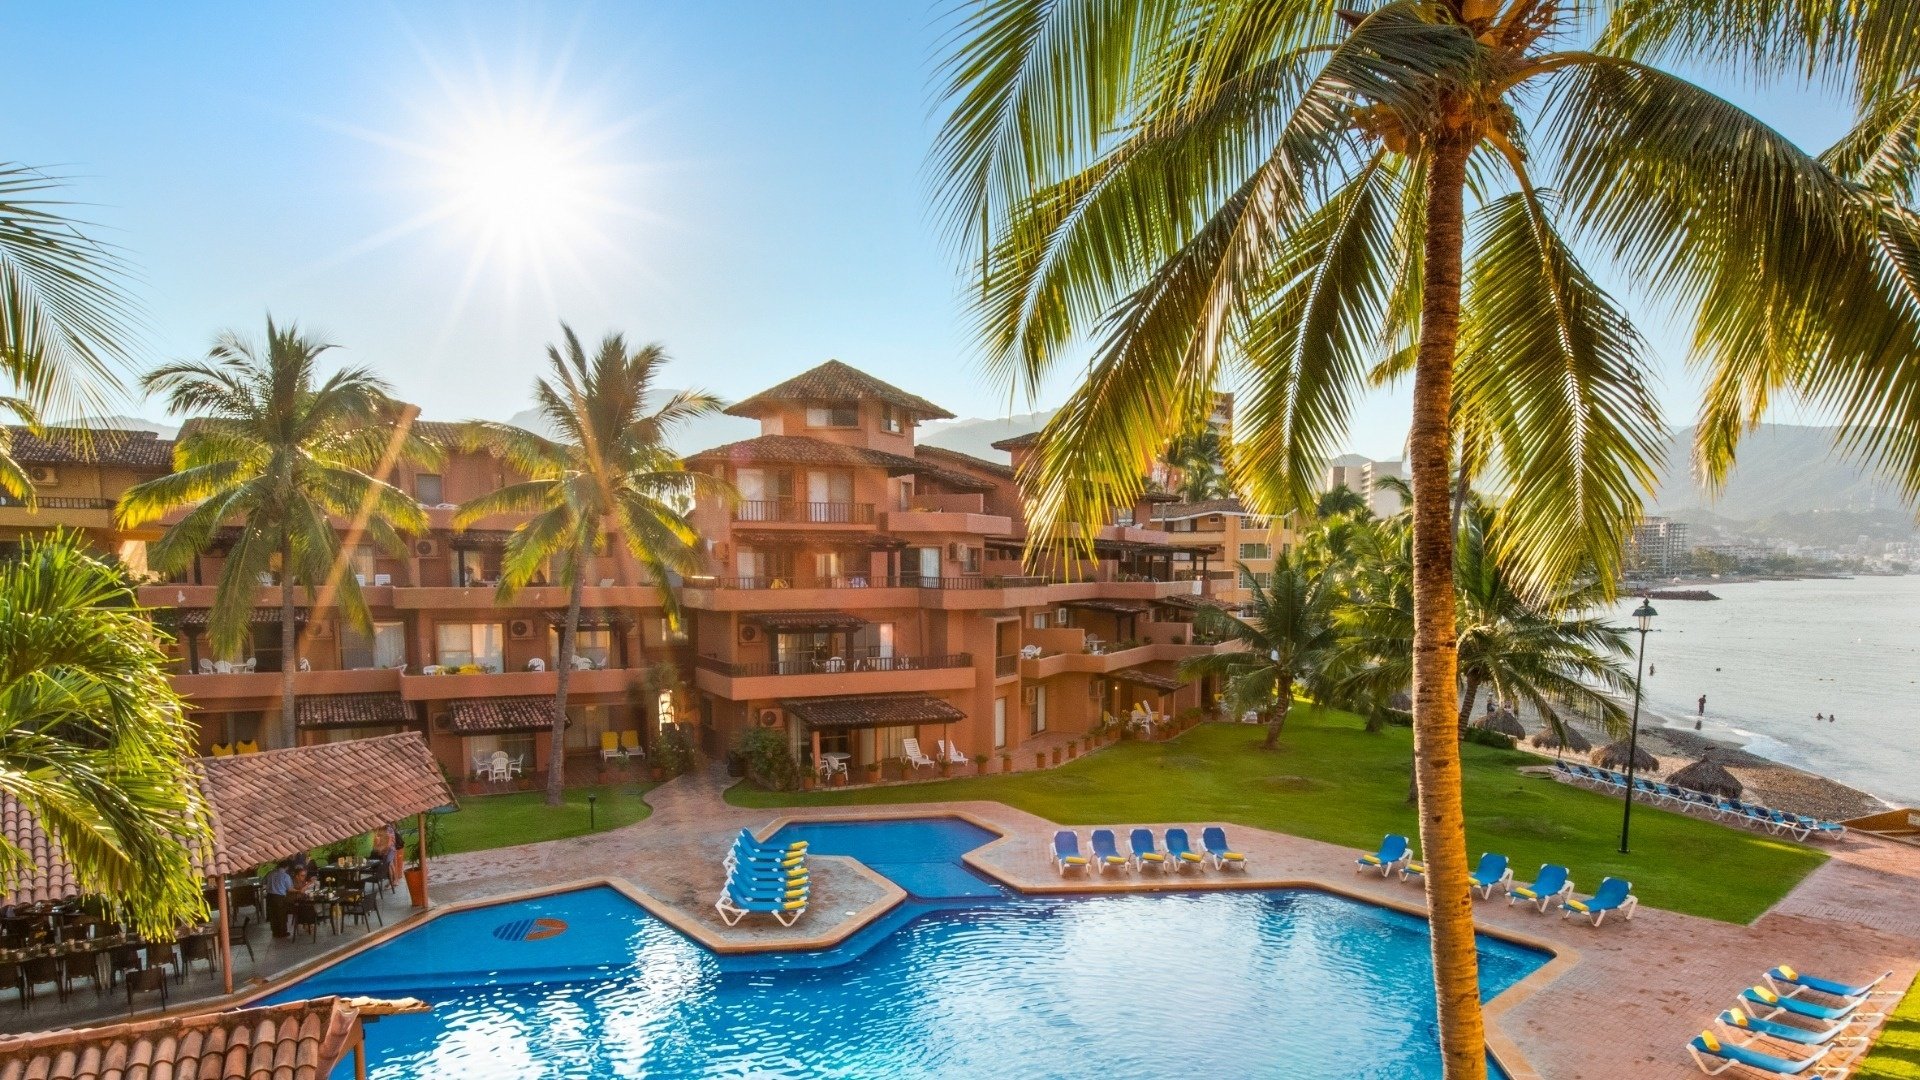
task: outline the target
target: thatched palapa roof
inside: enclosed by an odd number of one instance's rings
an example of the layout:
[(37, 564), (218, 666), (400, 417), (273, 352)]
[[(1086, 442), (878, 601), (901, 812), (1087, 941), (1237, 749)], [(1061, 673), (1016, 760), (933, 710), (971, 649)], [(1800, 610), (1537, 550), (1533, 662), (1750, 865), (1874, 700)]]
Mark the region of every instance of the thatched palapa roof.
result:
[(1703, 758), (1678, 770), (1668, 778), (1668, 782), (1675, 786), (1727, 798), (1740, 798), (1744, 786), (1723, 766), (1707, 757)]
[[(1593, 763), (1603, 768), (1618, 770), (1626, 770), (1629, 754), (1629, 741), (1622, 740), (1611, 744), (1594, 753), (1591, 759)], [(1634, 756), (1634, 767), (1637, 772), (1657, 772), (1659, 768), (1659, 760), (1646, 749), (1639, 749)]]
[(1473, 722), (1473, 726), (1506, 735), (1520, 740), (1527, 736), (1526, 728), (1511, 710), (1501, 709), (1492, 713), (1483, 714)]
[[(1548, 724), (1532, 737), (1531, 741), (1534, 746), (1545, 749), (1558, 749), (1563, 747), (1576, 753), (1586, 753), (1592, 749), (1592, 744), (1579, 730), (1563, 720), (1558, 729), (1553, 724)], [(1565, 738), (1560, 737), (1563, 731)]]

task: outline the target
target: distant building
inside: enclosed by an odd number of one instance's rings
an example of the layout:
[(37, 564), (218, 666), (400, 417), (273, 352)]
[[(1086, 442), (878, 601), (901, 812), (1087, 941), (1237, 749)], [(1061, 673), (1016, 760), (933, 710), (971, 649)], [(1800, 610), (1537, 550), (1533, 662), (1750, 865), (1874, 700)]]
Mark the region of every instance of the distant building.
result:
[(1673, 572), (1682, 566), (1690, 549), (1687, 524), (1664, 517), (1653, 516), (1645, 518), (1635, 527), (1629, 542), (1629, 565), (1647, 573), (1664, 574)]
[(1403, 507), (1401, 497), (1392, 490), (1381, 486), (1381, 481), (1388, 478), (1406, 479), (1404, 463), (1400, 461), (1376, 461), (1355, 455), (1346, 455), (1336, 459), (1327, 466), (1320, 489), (1323, 493), (1344, 486), (1366, 498), (1371, 512), (1377, 517), (1387, 517), (1399, 512)]

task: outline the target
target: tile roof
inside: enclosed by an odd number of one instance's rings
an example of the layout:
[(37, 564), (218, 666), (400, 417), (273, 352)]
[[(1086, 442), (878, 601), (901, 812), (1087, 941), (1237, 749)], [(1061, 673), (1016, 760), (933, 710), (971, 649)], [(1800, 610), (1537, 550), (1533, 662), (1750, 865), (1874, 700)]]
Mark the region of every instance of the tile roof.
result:
[(1234, 606), (1213, 597), (1188, 594), (1176, 594), (1158, 598), (1150, 602), (1154, 605), (1167, 607), (1185, 611), (1196, 611), (1206, 609), (1229, 610)]
[(375, 738), (357, 739), (201, 760), (202, 784), (215, 814), (215, 849), (220, 872), (232, 872), (357, 835), (455, 801), (423, 735), (410, 731)]
[(451, 701), (448, 710), (437, 722), (441, 729), (460, 735), (478, 735), (550, 730), (553, 725), (555, 699), (550, 695), (458, 699)]
[[(627, 628), (633, 626), (633, 618), (628, 614), (617, 609), (587, 608), (583, 607), (579, 614), (578, 627), (582, 629), (607, 628)], [(550, 609), (542, 611), (543, 617), (550, 626), (557, 628), (565, 625), (566, 609)]]
[(1183, 683), (1179, 678), (1173, 675), (1143, 668), (1130, 668), (1114, 672), (1111, 677), (1117, 680), (1156, 689), (1164, 693), (1177, 690)]
[(92, 1027), (0, 1036), (0, 1080), (325, 1080), (357, 1043), (362, 1017), (425, 1010), (425, 1003), (330, 996), (260, 1007), (178, 1016)]
[(996, 441), (990, 444), (991, 448), (1006, 451), (1030, 447), (1038, 441), (1040, 433), (1038, 430)]
[(28, 465), (47, 465), (93, 463), (163, 471), (171, 470), (174, 441), (160, 438), (153, 432), (126, 429), (55, 427), (43, 429), (38, 436), (24, 426), (10, 425), (5, 428), (9, 449), (16, 461)]
[(749, 417), (760, 416), (781, 404), (810, 402), (839, 403), (871, 399), (889, 403), (921, 418), (952, 419), (953, 414), (927, 400), (900, 389), (837, 360), (829, 361), (737, 403), (723, 411), (730, 415)]
[[(211, 608), (162, 608), (154, 610), (153, 615), (157, 622), (179, 628), (204, 628), (211, 624)], [(277, 606), (257, 606), (252, 611), (247, 620), (250, 625), (278, 625), (281, 620), (281, 608)], [(295, 624), (304, 624), (311, 614), (306, 606), (295, 608)]]
[(746, 621), (754, 623), (772, 631), (807, 629), (851, 630), (867, 625), (869, 621), (850, 613), (834, 611), (785, 611), (781, 612), (757, 613), (742, 616)]
[(1241, 514), (1246, 512), (1239, 498), (1222, 498), (1189, 503), (1180, 502), (1157, 508), (1153, 514), (1154, 520), (1167, 520), (1184, 519), (1217, 514)]
[(993, 485), (978, 478), (905, 456), (858, 446), (830, 442), (805, 436), (764, 435), (758, 437), (712, 448), (690, 456), (689, 462), (727, 461), (738, 464), (772, 463), (777, 464), (861, 466), (884, 468), (891, 474), (916, 474), (926, 476), (965, 491), (989, 491)]
[(965, 713), (951, 703), (924, 693), (861, 695), (783, 700), (781, 706), (812, 728), (849, 728), (927, 723), (944, 723), (965, 721)]
[[(80, 882), (72, 866), (65, 858), (59, 843), (47, 834), (30, 810), (7, 792), (0, 790), (0, 836), (26, 855), (26, 862), (13, 877), (0, 876), (0, 905), (38, 903), (64, 900), (81, 894)], [(193, 864), (196, 872), (204, 876), (214, 872), (214, 861), (203, 851)]]
[(1146, 612), (1149, 608), (1149, 603), (1114, 599), (1089, 598), (1065, 601), (1062, 606), (1070, 608), (1103, 612), (1121, 615), (1133, 615)]
[(920, 444), (915, 447), (917, 458), (929, 458), (965, 469), (980, 471), (1001, 479), (1011, 480), (1016, 475), (1011, 465), (995, 462), (972, 455), (938, 446)]
[(296, 699), (296, 724), (302, 728), (332, 728), (383, 725), (411, 725), (416, 718), (412, 707), (395, 692), (318, 695), (303, 695)]

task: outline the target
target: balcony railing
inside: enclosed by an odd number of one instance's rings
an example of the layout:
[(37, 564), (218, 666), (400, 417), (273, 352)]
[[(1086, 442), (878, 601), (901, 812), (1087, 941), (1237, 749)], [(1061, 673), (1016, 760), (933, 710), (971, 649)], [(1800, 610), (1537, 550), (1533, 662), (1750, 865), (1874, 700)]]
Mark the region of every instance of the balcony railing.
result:
[(796, 501), (785, 499), (744, 500), (735, 506), (732, 520), (743, 523), (873, 524), (874, 519), (874, 505), (870, 503)]
[(1018, 673), (1019, 655), (995, 656), (995, 674), (998, 679), (1011, 676)]
[(857, 650), (847, 655), (815, 656), (768, 661), (730, 662), (715, 657), (701, 656), (695, 661), (700, 668), (731, 677), (837, 674), (854, 672), (934, 670), (971, 667), (971, 655), (967, 653), (922, 656), (902, 655), (884, 656)]
[[(37, 506), (42, 509), (66, 510), (110, 509), (115, 505), (113, 500), (102, 498), (41, 496), (36, 499)], [(0, 495), (0, 506), (13, 507), (23, 507), (27, 505), (26, 501), (11, 495)]]
[(966, 575), (956, 577), (863, 575), (848, 575), (829, 577), (763, 575), (761, 576), (701, 578), (689, 579), (688, 586), (696, 588), (744, 589), (827, 589), (906, 588), (961, 590), (997, 589), (1039, 586), (1058, 583), (1059, 579), (1047, 576)]

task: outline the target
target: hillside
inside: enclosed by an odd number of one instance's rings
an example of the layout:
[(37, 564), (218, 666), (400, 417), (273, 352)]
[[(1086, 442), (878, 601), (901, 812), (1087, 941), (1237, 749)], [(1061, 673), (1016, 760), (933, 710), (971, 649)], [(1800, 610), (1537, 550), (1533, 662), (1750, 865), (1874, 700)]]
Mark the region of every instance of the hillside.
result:
[(1713, 515), (1741, 523), (1825, 511), (1901, 510), (1901, 501), (1895, 488), (1871, 469), (1833, 450), (1835, 428), (1768, 424), (1747, 435), (1741, 445), (1737, 464), (1718, 499), (1710, 499), (1692, 476), (1690, 455), (1695, 431), (1691, 426), (1673, 431), (1654, 504), (1655, 512), (1687, 516), (1688, 511), (1709, 511)]

